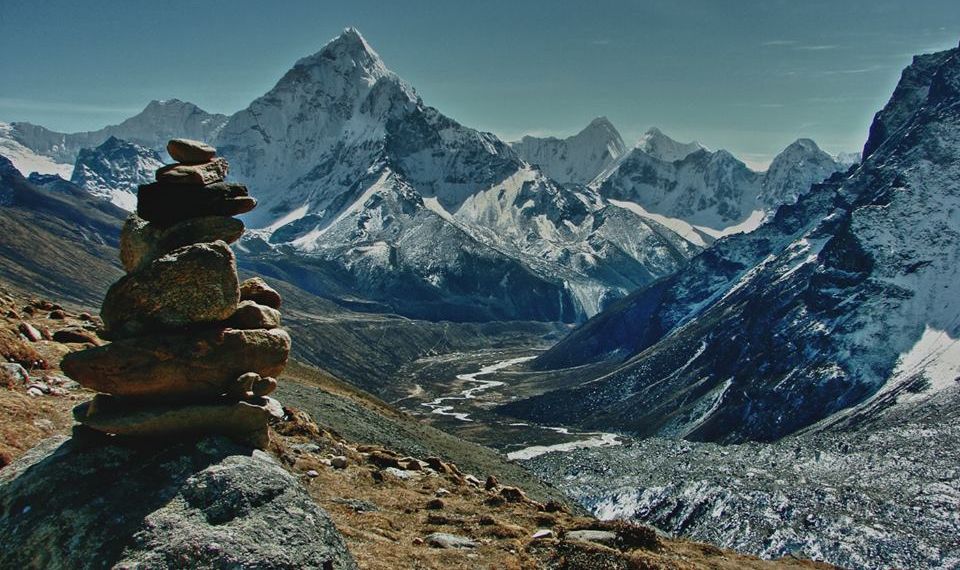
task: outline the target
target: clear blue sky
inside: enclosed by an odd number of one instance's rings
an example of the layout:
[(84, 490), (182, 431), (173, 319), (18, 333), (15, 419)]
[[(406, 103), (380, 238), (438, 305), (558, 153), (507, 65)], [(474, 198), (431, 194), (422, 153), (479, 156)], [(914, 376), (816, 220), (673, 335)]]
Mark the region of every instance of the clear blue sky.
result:
[(141, 109), (150, 99), (181, 98), (213, 112), (233, 113), (267, 90), (298, 58), (316, 51), (348, 25), (357, 27), (390, 67), (416, 87), (426, 102), (466, 125), (514, 139), (526, 133), (562, 135), (574, 133), (596, 116), (607, 115), (630, 143), (653, 124), (680, 140), (696, 139), (713, 148), (726, 148), (753, 164), (763, 163), (792, 140), (807, 135), (831, 152), (860, 149), (873, 113), (886, 101), (901, 71), (913, 54), (953, 47), (960, 39), (959, 0), (877, 1), (775, 0), (771, 1), (681, 0), (659, 1), (572, 0), (323, 2), (319, 1), (100, 1), (0, 0), (0, 121), (26, 120), (64, 131), (92, 129), (117, 122)]

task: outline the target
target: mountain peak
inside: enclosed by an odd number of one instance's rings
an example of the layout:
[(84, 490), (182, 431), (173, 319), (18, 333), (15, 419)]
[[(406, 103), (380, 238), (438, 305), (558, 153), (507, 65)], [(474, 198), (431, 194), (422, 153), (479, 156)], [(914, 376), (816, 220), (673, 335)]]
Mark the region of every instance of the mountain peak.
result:
[(595, 118), (588, 124), (587, 128), (594, 128), (598, 127), (609, 128), (614, 128), (614, 127), (610, 120), (605, 116), (600, 116)]
[(295, 68), (302, 67), (313, 67), (332, 63), (337, 67), (356, 67), (362, 69), (372, 76), (378, 77), (389, 74), (380, 57), (356, 28), (348, 27), (338, 36), (329, 41), (319, 52), (301, 59), (296, 63)]
[(813, 153), (821, 152), (821, 150), (817, 144), (812, 139), (806, 138), (799, 138), (786, 147), (785, 151), (790, 150), (800, 150)]
[(640, 150), (654, 157), (667, 162), (673, 162), (682, 159), (699, 150), (706, 150), (699, 142), (695, 141), (687, 143), (681, 143), (663, 133), (658, 127), (651, 127), (641, 136), (636, 146)]

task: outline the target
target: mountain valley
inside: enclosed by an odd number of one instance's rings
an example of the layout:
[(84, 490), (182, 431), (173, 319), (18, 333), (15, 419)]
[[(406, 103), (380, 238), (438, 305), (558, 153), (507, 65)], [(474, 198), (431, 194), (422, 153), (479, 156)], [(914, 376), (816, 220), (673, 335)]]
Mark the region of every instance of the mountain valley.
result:
[[(277, 392), (292, 409), (281, 426), (284, 464), (329, 511), (366, 568), (408, 563), (419, 554), (397, 548), (432, 530), (457, 531), (481, 540), (481, 560), (493, 566), (520, 552), (529, 567), (568, 560), (529, 537), (543, 528), (620, 532), (615, 552), (566, 553), (617, 567), (669, 567), (682, 559), (699, 568), (763, 564), (732, 550), (797, 567), (955, 567), (960, 565), (960, 477), (955, 425), (960, 404), (960, 48), (916, 56), (872, 125), (863, 152), (832, 156), (806, 137), (789, 144), (760, 173), (726, 150), (677, 141), (652, 127), (631, 147), (605, 116), (567, 138), (527, 136), (513, 143), (463, 125), (426, 104), (414, 88), (389, 69), (360, 33), (350, 27), (318, 51), (297, 61), (269, 91), (233, 115), (212, 114), (179, 99), (153, 101), (138, 115), (96, 131), (62, 134), (30, 123), (0, 123), (0, 288), (6, 349), (32, 375), (58, 375), (56, 367), (31, 365), (77, 347), (53, 340), (56, 329), (82, 328), (96, 345), (97, 318), (88, 315), (124, 271), (116, 259), (124, 222), (137, 205), (137, 186), (152, 182), (168, 138), (188, 137), (212, 143), (230, 163), (229, 179), (245, 181), (260, 207), (241, 218), (248, 230), (233, 246), (241, 279), (261, 275), (282, 295), (294, 360)], [(0, 400), (33, 427), (20, 444), (0, 447), (7, 464), (42, 438), (69, 431), (68, 406), (92, 395), (81, 389), (28, 398), (26, 383)], [(396, 461), (435, 456), (495, 481), (487, 487), (415, 468), (381, 474)], [(623, 544), (624, 525), (657, 527), (663, 550)], [(370, 516), (324, 491), (327, 486), (345, 497), (352, 484), (388, 514)], [(499, 479), (533, 501), (501, 501)], [(329, 461), (343, 452), (352, 463), (341, 473)], [(401, 503), (438, 500), (448, 509)], [(686, 539), (717, 544), (713, 554)], [(430, 564), (456, 559), (439, 553)]]

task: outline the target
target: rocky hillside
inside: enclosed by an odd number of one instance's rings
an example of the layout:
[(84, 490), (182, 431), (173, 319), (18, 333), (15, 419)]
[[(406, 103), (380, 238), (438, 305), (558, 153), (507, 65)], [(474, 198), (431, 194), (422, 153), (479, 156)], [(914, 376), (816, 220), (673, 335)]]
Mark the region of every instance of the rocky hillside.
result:
[(960, 305), (956, 304), (958, 223), (953, 212), (960, 195), (956, 170), (960, 160), (960, 102), (958, 49), (916, 59), (874, 127), (861, 165), (845, 175), (837, 175), (800, 198), (795, 205), (781, 207), (770, 222), (751, 234), (723, 239), (676, 275), (639, 291), (582, 327), (541, 359), (539, 366), (565, 366), (612, 358), (623, 362), (614, 372), (580, 387), (509, 406), (510, 413), (547, 422), (572, 422), (604, 429), (617, 428), (643, 435), (666, 435), (713, 441), (774, 440), (829, 418), (837, 425), (855, 425), (904, 402), (944, 398), (957, 375)]
[[(94, 395), (62, 377), (54, 364), (67, 352), (98, 344), (99, 320), (75, 308), (27, 296), (5, 285), (0, 291), (0, 352), (19, 362), (0, 366), (0, 498), (2, 535), (18, 545), (0, 552), (3, 567), (92, 568), (118, 564), (168, 568), (185, 560), (216, 566), (235, 564), (333, 568), (466, 567), (592, 568), (601, 565), (618, 568), (808, 568), (827, 567), (789, 558), (775, 563), (692, 542), (667, 538), (640, 524), (600, 522), (565, 504), (556, 492), (489, 449), (464, 442), (423, 424), (322, 371), (295, 363), (281, 379), (285, 417), (272, 425), (272, 445), (265, 454), (216, 437), (181, 443), (118, 445), (81, 430), (71, 434), (70, 408)], [(105, 490), (102, 480), (115, 482)]]
[(127, 212), (56, 176), (33, 176), (29, 181), (6, 159), (0, 155), (0, 259), (0, 278), (23, 289), (71, 301), (91, 304), (102, 295), (108, 284), (121, 273), (114, 254), (118, 244), (120, 227)]

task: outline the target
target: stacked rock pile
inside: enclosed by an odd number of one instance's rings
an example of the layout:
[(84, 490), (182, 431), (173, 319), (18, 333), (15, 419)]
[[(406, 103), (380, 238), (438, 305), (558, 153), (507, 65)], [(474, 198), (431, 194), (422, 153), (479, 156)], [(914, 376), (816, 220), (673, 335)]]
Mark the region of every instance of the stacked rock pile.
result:
[(109, 289), (102, 307), (103, 337), (112, 343), (69, 354), (62, 360), (62, 370), (77, 382), (100, 393), (74, 410), (75, 419), (90, 429), (121, 436), (172, 438), (188, 435), (219, 434), (263, 448), (268, 442), (268, 420), (283, 413), (279, 404), (267, 396), (276, 386), (275, 378), (284, 368), (290, 352), (290, 336), (280, 328), (280, 295), (257, 277), (239, 283), (235, 257), (228, 244), (238, 240), (244, 230), (244, 222), (232, 217), (252, 210), (257, 204), (242, 184), (223, 182), (229, 165), (210, 145), (179, 138), (168, 142), (167, 150), (177, 163), (158, 169), (155, 183), (139, 186), (137, 212), (128, 218), (121, 235), (121, 260), (127, 273)]

